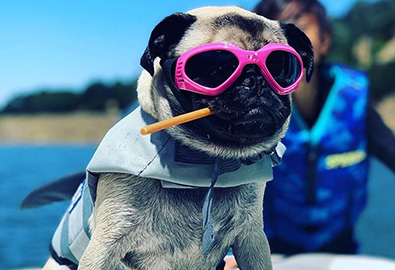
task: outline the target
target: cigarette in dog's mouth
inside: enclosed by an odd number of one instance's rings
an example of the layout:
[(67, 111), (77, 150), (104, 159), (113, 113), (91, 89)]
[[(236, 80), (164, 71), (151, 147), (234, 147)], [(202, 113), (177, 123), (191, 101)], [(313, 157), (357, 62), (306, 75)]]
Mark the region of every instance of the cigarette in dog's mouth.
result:
[(144, 127), (140, 129), (140, 134), (143, 135), (147, 135), (176, 125), (188, 122), (211, 115), (214, 113), (210, 108), (204, 108), (188, 113), (184, 114), (164, 120)]

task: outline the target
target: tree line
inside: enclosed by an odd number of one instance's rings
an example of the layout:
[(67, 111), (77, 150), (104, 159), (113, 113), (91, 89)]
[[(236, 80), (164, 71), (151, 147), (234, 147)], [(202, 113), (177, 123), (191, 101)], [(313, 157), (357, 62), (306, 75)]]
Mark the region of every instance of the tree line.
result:
[(129, 83), (116, 82), (116, 83), (109, 85), (98, 82), (90, 84), (83, 92), (77, 92), (69, 90), (39, 90), (32, 93), (18, 96), (11, 100), (2, 111), (2, 113), (10, 113), (14, 114), (23, 113), (65, 113), (79, 111), (95, 111), (97, 112), (106, 110), (108, 106), (116, 106), (121, 109), (126, 107), (136, 100), (136, 91), (137, 81), (136, 79)]
[(356, 3), (345, 16), (333, 20), (333, 35), (331, 49), (328, 59), (331, 62), (340, 62), (365, 71), (370, 79), (370, 91), (372, 99), (377, 101), (395, 91), (395, 55), (394, 51), (395, 41), (395, 0), (382, 0), (375, 2), (369, 2), (361, 1)]

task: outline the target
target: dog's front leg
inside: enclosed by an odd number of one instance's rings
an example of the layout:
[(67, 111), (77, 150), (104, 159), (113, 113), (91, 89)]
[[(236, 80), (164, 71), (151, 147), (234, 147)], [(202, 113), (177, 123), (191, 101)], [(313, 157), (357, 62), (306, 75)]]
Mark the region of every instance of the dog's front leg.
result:
[[(93, 234), (90, 242), (80, 261), (78, 269), (81, 270), (96, 270), (119, 269), (122, 267), (121, 260), (127, 252), (127, 246), (124, 246), (122, 237), (117, 240), (113, 237), (110, 236), (115, 236), (114, 231), (109, 230), (108, 228), (105, 230), (99, 227), (97, 227)], [(108, 239), (109, 235), (111, 239)]]
[(232, 247), (238, 266), (242, 270), (271, 270), (272, 266), (270, 254), (270, 249), (266, 235), (263, 231), (262, 227), (258, 228), (257, 227), (245, 230), (238, 235), (235, 242)]
[(97, 188), (97, 197), (95, 205), (95, 210), (90, 220), (90, 225), (92, 233), (90, 242), (79, 263), (79, 269), (84, 270), (98, 270), (119, 269), (123, 267), (121, 261), (125, 255), (131, 248), (131, 244), (129, 240), (129, 236), (134, 227), (131, 221), (133, 216), (133, 211), (128, 204), (130, 200), (128, 192), (128, 183), (131, 180), (119, 175), (102, 175), (99, 180)]
[(254, 198), (255, 200), (251, 207), (246, 209), (242, 216), (245, 221), (245, 227), (237, 236), (233, 245), (232, 246), (236, 260), (240, 269), (243, 270), (271, 270), (272, 268), (269, 243), (263, 229), (263, 199), (265, 187), (264, 183), (256, 186), (256, 195), (249, 190), (247, 190), (251, 198)]

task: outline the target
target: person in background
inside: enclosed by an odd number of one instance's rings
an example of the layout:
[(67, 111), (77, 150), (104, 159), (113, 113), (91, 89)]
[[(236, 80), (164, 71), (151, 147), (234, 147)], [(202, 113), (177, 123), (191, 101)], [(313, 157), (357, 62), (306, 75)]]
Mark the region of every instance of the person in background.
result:
[(262, 0), (255, 8), (255, 12), (270, 19), (280, 20), (294, 23), (306, 33), (313, 45), (316, 69), (310, 83), (303, 83), (293, 95), (293, 114), (289, 130), (283, 141), (288, 148), (282, 165), (275, 169), (274, 176), (275, 180), (268, 184), (264, 201), (265, 228), (273, 253), (293, 254), (307, 252), (325, 252), (351, 254), (357, 252), (358, 246), (354, 238), (353, 228), (366, 202), (369, 154), (373, 154), (395, 172), (395, 138), (368, 101), (368, 81), (364, 73), (344, 66), (325, 63), (325, 56), (328, 51), (332, 34), (331, 24), (321, 3), (316, 0)]
[[(274, 169), (274, 181), (269, 182), (265, 191), (264, 210), (264, 229), (268, 238), (272, 252), (289, 255), (308, 252), (322, 252), (352, 254), (358, 252), (358, 245), (354, 238), (354, 226), (366, 203), (369, 162), (369, 154), (373, 155), (395, 172), (395, 139), (393, 133), (387, 128), (378, 114), (368, 102), (368, 80), (363, 72), (340, 65), (325, 63), (325, 56), (328, 52), (332, 35), (332, 28), (324, 7), (316, 0), (261, 0), (254, 9), (256, 13), (271, 19), (293, 23), (307, 34), (313, 45), (315, 61), (315, 70), (309, 85), (303, 81), (299, 88), (293, 95), (293, 114), (289, 129), (283, 141), (287, 148), (282, 164)], [(232, 269), (236, 262), (228, 259), (226, 269)]]

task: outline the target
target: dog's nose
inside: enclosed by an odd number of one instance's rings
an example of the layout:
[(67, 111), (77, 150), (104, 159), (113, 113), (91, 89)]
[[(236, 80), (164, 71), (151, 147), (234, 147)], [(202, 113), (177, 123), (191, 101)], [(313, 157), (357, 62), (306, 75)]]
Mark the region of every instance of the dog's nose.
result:
[(243, 82), (242, 83), (243, 86), (249, 87), (253, 87), (255, 83), (253, 78), (245, 78)]
[(251, 65), (246, 65), (243, 70), (242, 76), (242, 86), (252, 88), (256, 86), (258, 82), (258, 77), (256, 76), (261, 76), (261, 74), (260, 70), (258, 66), (254, 64), (249, 64)]

